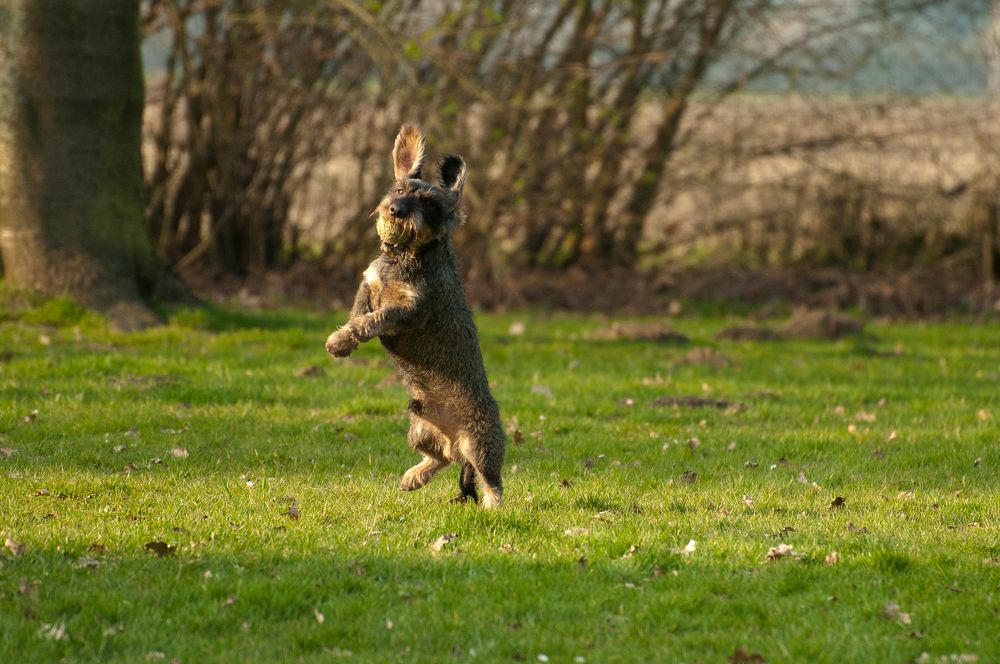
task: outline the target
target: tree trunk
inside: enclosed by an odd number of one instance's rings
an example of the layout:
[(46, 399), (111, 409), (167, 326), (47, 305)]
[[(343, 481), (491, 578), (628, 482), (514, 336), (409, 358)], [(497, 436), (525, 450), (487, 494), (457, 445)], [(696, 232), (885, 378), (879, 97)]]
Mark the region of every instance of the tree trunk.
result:
[(143, 103), (143, 84), (138, 21), (138, 0), (5, 0), (0, 7), (0, 250), (5, 278), (19, 285), (49, 294), (68, 294), (83, 304), (103, 311), (118, 328), (134, 329), (158, 322), (156, 317), (143, 301), (143, 295), (189, 299), (186, 289), (155, 255), (144, 226), (141, 162), (141, 118)]

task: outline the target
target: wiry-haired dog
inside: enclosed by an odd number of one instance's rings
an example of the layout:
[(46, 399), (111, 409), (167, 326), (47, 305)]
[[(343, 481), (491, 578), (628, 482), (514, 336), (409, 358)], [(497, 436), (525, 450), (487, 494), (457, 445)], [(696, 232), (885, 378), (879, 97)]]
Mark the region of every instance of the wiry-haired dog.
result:
[(377, 336), (399, 369), (411, 395), (408, 445), (425, 458), (402, 475), (401, 488), (408, 491), (420, 488), (450, 462), (461, 464), (459, 498), (478, 501), (477, 482), (482, 487), (484, 507), (498, 506), (502, 496), (501, 470), (506, 442), (497, 404), (490, 393), (474, 321), (466, 302), (449, 233), (465, 220), (459, 206), (467, 168), (461, 156), (446, 154), (440, 160), (436, 184), (423, 180), (424, 137), (416, 127), (403, 126), (396, 138), (392, 154), (396, 182), (375, 211), (382, 254), (366, 269), (347, 324), (327, 337), (326, 348), (335, 357), (346, 357), (360, 344)]

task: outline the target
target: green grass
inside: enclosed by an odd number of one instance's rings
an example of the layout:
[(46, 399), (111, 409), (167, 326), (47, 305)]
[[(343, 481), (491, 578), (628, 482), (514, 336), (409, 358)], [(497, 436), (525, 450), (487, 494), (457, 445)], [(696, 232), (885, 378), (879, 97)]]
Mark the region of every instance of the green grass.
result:
[[(1000, 661), (1000, 496), (1000, 331), (994, 323), (872, 324), (869, 339), (762, 343), (714, 342), (714, 333), (737, 320), (719, 316), (679, 318), (674, 326), (694, 339), (690, 347), (588, 339), (586, 332), (606, 324), (598, 317), (530, 313), (478, 317), (486, 363), (505, 421), (516, 416), (525, 442), (508, 446), (505, 503), (495, 512), (445, 502), (457, 492), (456, 469), (448, 469), (425, 489), (408, 495), (397, 490), (399, 475), (417, 459), (406, 447), (405, 393), (378, 343), (365, 345), (349, 361), (328, 361), (322, 341), (343, 316), (289, 311), (249, 314), (223, 310), (179, 312), (165, 328), (122, 335), (64, 301), (25, 300), (0, 311), (0, 447), (17, 450), (0, 461), (0, 537), (25, 546), (0, 552), (0, 662), (100, 661), (536, 661), (565, 662), (726, 661), (741, 645), (772, 662), (908, 662), (922, 656), (977, 655), (980, 662)], [(729, 410), (650, 406), (662, 395), (705, 395), (746, 404)], [(727, 367), (682, 362), (691, 346), (711, 346), (732, 360)], [(768, 561), (765, 554), (782, 542), (803, 556)], [(152, 541), (176, 547), (174, 555), (158, 557), (144, 549)], [(319, 377), (296, 377), (295, 371), (313, 364), (325, 368)], [(444, 533), (457, 536), (438, 552), (431, 544)], [(526, 323), (524, 335), (507, 334), (514, 321)], [(891, 602), (910, 619), (885, 616)], [(694, 553), (679, 553), (691, 539)]]

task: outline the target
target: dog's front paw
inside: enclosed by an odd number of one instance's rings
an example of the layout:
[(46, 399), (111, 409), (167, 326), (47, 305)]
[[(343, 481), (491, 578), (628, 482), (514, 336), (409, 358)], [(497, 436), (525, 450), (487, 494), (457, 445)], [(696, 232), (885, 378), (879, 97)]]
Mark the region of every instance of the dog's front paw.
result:
[(325, 347), (329, 354), (335, 357), (347, 357), (357, 348), (358, 343), (351, 331), (349, 327), (344, 327), (330, 334), (326, 341)]

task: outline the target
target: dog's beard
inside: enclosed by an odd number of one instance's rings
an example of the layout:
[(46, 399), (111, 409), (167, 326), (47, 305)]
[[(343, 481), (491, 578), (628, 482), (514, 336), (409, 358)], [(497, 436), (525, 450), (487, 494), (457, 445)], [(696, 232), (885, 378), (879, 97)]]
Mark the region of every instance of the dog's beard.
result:
[(402, 250), (419, 243), (425, 229), (422, 217), (418, 211), (409, 217), (403, 219), (399, 219), (386, 214), (379, 213), (376, 222), (376, 229), (380, 240), (394, 250)]

